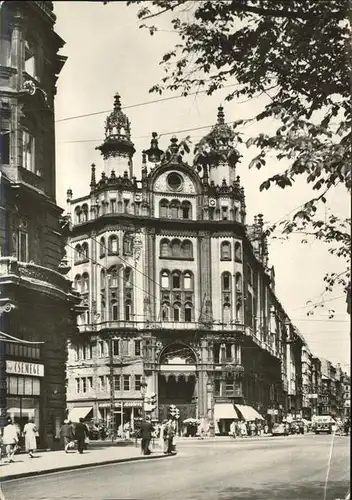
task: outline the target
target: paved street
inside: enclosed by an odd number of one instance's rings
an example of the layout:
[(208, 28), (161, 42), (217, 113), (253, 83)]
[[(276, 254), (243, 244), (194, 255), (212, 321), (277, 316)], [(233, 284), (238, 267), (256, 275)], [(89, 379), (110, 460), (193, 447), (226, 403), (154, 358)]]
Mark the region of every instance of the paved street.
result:
[(333, 436), (324, 436), (307, 435), (259, 439), (255, 440), (181, 441), (178, 445), (178, 455), (167, 459), (157, 459), (152, 461), (110, 465), (19, 480), (10, 481), (3, 484), (3, 491), (7, 500), (68, 499), (78, 499), (111, 500), (115, 499), (212, 500), (231, 500), (235, 499), (252, 500), (333, 500), (340, 497), (344, 498), (349, 490), (350, 467), (349, 462), (349, 437), (335, 436), (331, 459), (327, 495), (324, 497), (324, 487)]

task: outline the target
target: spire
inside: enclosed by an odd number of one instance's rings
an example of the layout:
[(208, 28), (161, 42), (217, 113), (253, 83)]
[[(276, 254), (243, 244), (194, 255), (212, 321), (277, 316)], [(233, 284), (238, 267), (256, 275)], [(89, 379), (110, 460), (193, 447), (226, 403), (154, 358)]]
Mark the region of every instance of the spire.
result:
[(127, 116), (122, 110), (121, 98), (117, 92), (114, 96), (113, 111), (107, 116), (105, 124), (105, 140), (100, 146), (96, 147), (102, 154), (105, 161), (105, 172), (108, 177), (112, 169), (115, 169), (117, 175), (122, 175), (126, 168), (128, 169), (130, 178), (133, 174), (132, 159), (135, 149), (133, 142), (131, 140), (131, 129), (130, 122)]
[(223, 106), (221, 105), (218, 107), (217, 122), (220, 126), (221, 125), (225, 124), (225, 116), (223, 110)]
[(91, 166), (91, 180), (90, 185), (92, 191), (96, 186), (96, 177), (95, 175), (96, 167), (94, 163)]
[(121, 98), (118, 92), (114, 96), (114, 111), (116, 112), (120, 112), (121, 110)]

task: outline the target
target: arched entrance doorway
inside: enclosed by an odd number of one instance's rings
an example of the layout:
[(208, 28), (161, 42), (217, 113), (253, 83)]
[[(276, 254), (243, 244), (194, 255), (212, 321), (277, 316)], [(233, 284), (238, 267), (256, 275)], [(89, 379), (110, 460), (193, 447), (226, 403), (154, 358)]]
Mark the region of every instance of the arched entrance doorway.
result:
[(175, 405), (180, 411), (180, 422), (188, 418), (196, 418), (197, 396), (197, 375), (196, 370), (197, 360), (194, 352), (190, 347), (185, 344), (179, 343), (174, 343), (165, 348), (160, 355), (159, 364), (158, 389), (159, 413), (159, 418), (162, 420), (168, 418), (168, 409), (171, 404)]

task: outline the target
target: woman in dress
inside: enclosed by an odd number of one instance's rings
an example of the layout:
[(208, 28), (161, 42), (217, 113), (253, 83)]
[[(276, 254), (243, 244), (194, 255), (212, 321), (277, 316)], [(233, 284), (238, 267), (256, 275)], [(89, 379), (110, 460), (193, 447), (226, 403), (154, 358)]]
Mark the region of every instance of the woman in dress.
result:
[(25, 446), (26, 450), (29, 454), (30, 457), (33, 458), (33, 453), (36, 449), (36, 437), (37, 429), (34, 423), (34, 419), (32, 418), (31, 418), (28, 423), (25, 424), (23, 432), (25, 436)]

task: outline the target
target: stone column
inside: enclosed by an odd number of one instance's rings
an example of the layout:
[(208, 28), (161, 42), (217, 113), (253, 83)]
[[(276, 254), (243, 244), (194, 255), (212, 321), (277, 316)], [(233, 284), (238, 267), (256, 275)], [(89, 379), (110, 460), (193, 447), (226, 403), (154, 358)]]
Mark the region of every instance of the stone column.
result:
[(12, 77), (15, 81), (15, 87), (17, 91), (22, 89), (23, 76), (24, 64), (24, 42), (25, 38), (24, 33), (25, 32), (23, 15), (18, 11), (14, 15), (12, 22), (12, 27), (13, 27), (11, 39), (11, 66), (17, 69), (17, 73)]
[(198, 388), (197, 386), (198, 394), (198, 406), (199, 418), (207, 418), (207, 394), (206, 381), (207, 383), (206, 376), (206, 366), (208, 357), (207, 350), (207, 343), (205, 339), (201, 340), (200, 354), (200, 358), (198, 364)]
[(213, 318), (212, 307), (212, 297), (211, 274), (212, 265), (211, 260), (211, 240), (210, 235), (206, 232), (201, 232), (199, 235), (198, 253), (199, 257), (199, 286), (200, 294), (201, 312), (200, 321), (204, 323), (211, 323)]
[(89, 287), (90, 295), (90, 313), (91, 317), (90, 322), (95, 324), (97, 320), (97, 297), (98, 293), (97, 270), (97, 248), (96, 231), (91, 231), (91, 248), (90, 281)]

